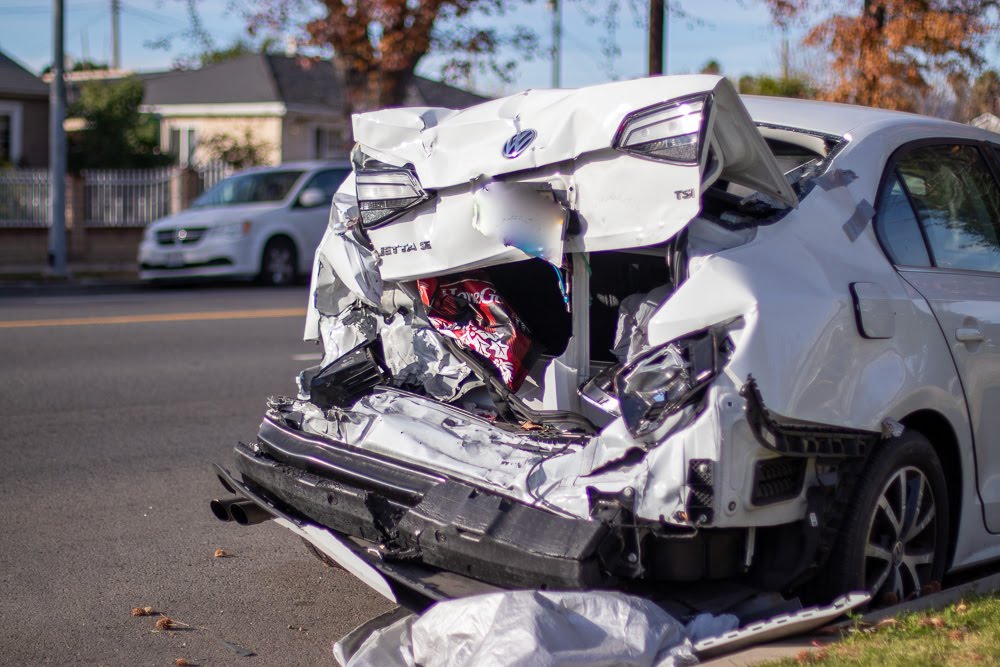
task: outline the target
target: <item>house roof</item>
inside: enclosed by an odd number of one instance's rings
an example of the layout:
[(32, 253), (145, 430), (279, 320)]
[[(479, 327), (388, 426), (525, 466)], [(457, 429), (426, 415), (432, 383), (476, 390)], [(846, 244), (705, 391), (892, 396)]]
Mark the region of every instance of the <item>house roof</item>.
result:
[[(290, 56), (279, 55), (249, 54), (194, 70), (174, 71), (147, 78), (144, 103), (151, 106), (204, 104), (281, 103), (288, 107), (319, 107), (331, 110), (340, 109), (344, 103), (343, 87), (331, 64), (325, 61), (311, 62)], [(415, 77), (408, 95), (414, 104), (462, 108), (488, 99), (443, 83)]]
[(22, 97), (48, 97), (49, 87), (27, 69), (0, 50), (0, 96), (7, 95)]

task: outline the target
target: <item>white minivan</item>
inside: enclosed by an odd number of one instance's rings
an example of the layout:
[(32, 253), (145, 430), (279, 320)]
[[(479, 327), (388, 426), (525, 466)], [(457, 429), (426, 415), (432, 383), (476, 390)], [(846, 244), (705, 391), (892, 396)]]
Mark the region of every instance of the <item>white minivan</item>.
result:
[(138, 253), (139, 277), (147, 281), (192, 278), (220, 277), (250, 279), (255, 278), (272, 285), (287, 285), (310, 270), (313, 256), (327, 226), (330, 203), (334, 193), (350, 172), (350, 164), (344, 160), (287, 164), (241, 171), (221, 181), (197, 198), (187, 210), (147, 225)]

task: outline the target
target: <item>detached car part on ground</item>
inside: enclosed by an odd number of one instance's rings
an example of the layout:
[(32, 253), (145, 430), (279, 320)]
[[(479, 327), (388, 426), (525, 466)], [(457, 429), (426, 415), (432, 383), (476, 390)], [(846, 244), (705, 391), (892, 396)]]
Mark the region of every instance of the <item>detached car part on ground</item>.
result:
[(737, 96), (725, 78), (680, 75), (567, 90), (534, 90), (460, 111), (424, 108), (387, 110), (355, 116), (354, 171), (335, 196), (329, 228), (316, 255), (305, 336), (323, 344), (323, 362), (301, 374), (297, 397), (272, 399), (256, 442), (236, 447), (235, 473), (217, 469), (235, 498), (213, 504), (221, 519), (259, 507), (394, 600), (412, 591), (434, 600), (494, 588), (618, 588), (648, 592), (681, 590), (685, 582), (721, 581), (784, 592), (810, 583), (817, 596), (867, 589), (878, 600), (904, 599), (954, 570), (998, 557), (1000, 522), (1000, 410), (991, 404), (1000, 393), (1000, 190), (995, 179), (995, 134), (919, 116), (822, 103)]

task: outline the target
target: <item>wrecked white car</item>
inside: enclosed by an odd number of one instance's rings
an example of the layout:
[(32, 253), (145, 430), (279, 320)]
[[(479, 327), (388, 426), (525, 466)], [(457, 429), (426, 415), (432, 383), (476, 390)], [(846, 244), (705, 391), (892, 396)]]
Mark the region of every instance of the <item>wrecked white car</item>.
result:
[(853, 589), (902, 600), (955, 570), (1000, 556), (1000, 324), (1000, 136), (926, 117), (816, 102), (739, 97), (725, 78), (677, 75), (568, 90), (534, 90), (459, 111), (431, 108), (394, 109), (355, 116), (354, 171), (335, 197), (328, 230), (315, 259), (305, 337), (323, 344), (323, 363), (301, 373), (297, 397), (272, 399), (255, 442), (236, 447), (235, 471), (216, 468), (233, 497), (212, 502), (217, 516), (247, 524), (273, 517), (393, 600), (412, 593), (436, 600), (494, 588), (672, 590), (685, 582), (719, 580), (784, 592), (811, 583), (822, 597)]

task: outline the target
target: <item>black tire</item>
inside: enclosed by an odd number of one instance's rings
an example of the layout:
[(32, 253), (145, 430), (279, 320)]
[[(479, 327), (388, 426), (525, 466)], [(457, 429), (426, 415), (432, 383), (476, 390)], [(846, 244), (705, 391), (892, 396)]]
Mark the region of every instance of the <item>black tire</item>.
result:
[(825, 587), (830, 598), (849, 591), (870, 591), (873, 606), (886, 606), (918, 595), (932, 582), (940, 583), (945, 573), (949, 549), (950, 512), (947, 485), (940, 461), (928, 439), (917, 431), (907, 430), (899, 437), (884, 443), (875, 451), (865, 467), (826, 569)]
[(263, 284), (274, 286), (284, 286), (294, 284), (297, 279), (297, 253), (294, 243), (283, 237), (271, 238), (266, 244), (261, 257), (260, 272), (257, 279)]

